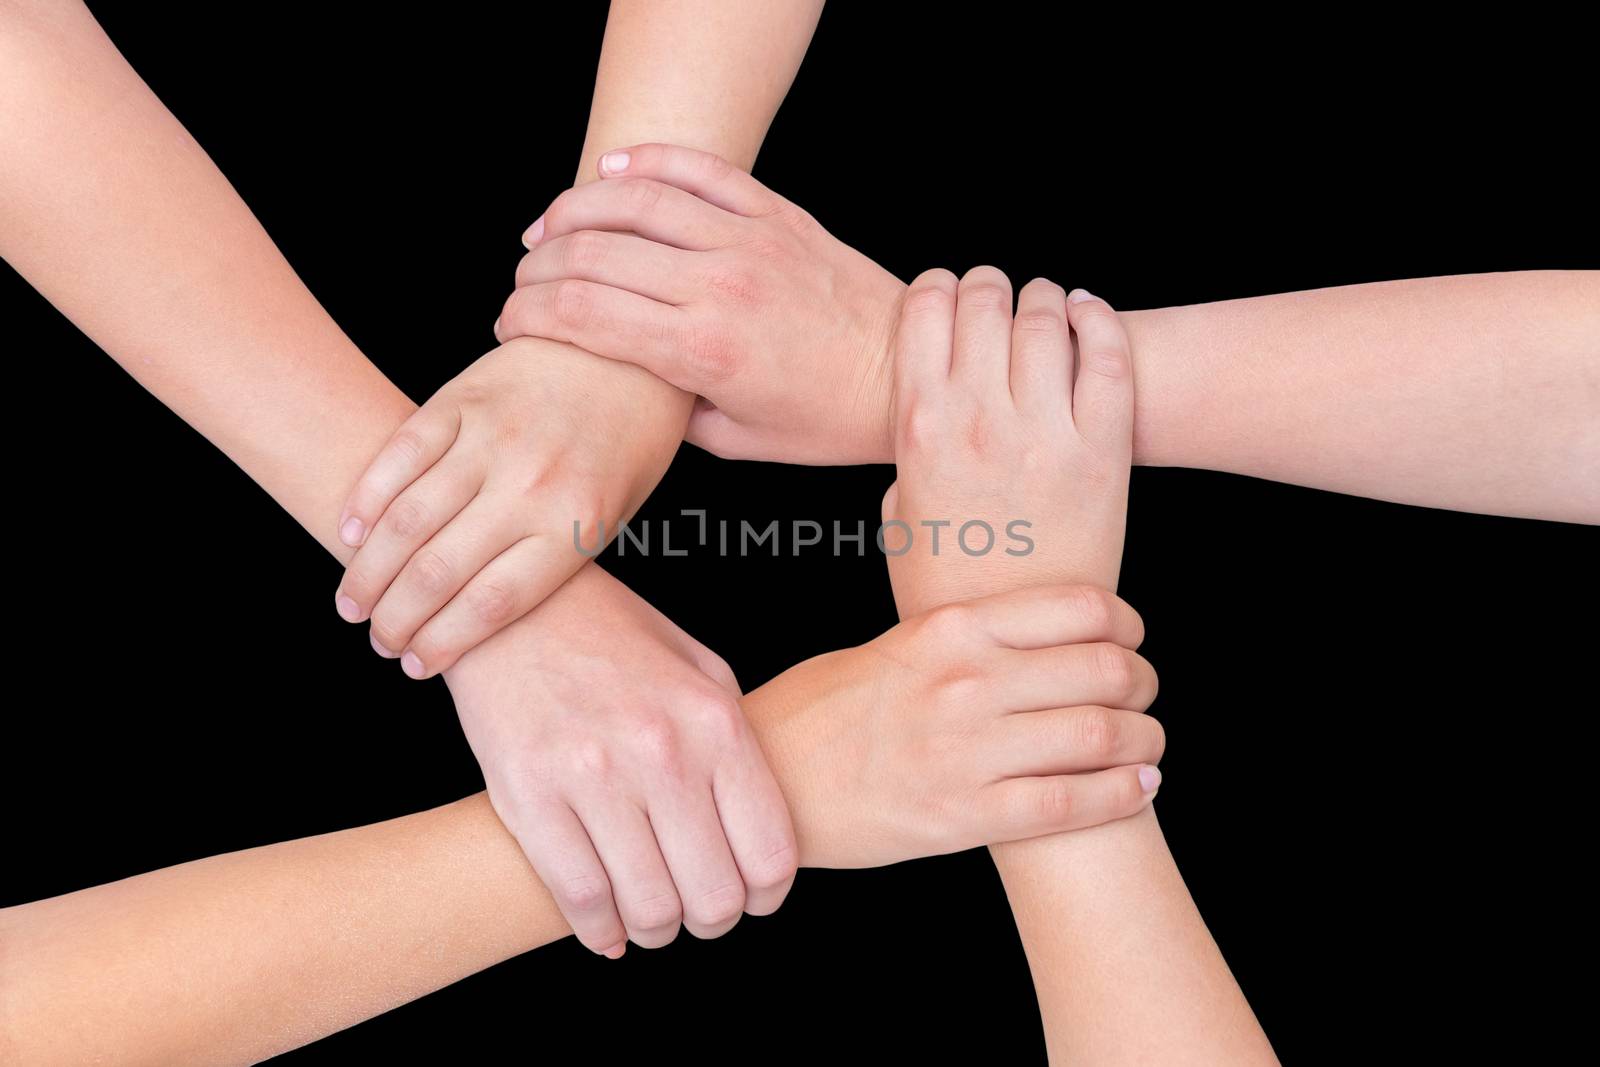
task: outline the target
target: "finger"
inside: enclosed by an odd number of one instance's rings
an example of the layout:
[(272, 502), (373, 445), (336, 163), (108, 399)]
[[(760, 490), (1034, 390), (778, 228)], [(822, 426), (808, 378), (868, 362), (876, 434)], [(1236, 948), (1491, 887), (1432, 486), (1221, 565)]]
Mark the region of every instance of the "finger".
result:
[(979, 836), (991, 843), (1086, 828), (1133, 815), (1147, 807), (1161, 780), (1160, 772), (1151, 765), (1117, 767), (1087, 774), (1014, 778), (989, 784), (980, 791), (977, 808)]
[(542, 242), (522, 258), (516, 273), (516, 287), (571, 278), (597, 282), (667, 304), (684, 304), (691, 294), (685, 281), (693, 267), (693, 254), (632, 235), (593, 230), (582, 230)]
[[(586, 560), (574, 547), (570, 537), (551, 532), (531, 535), (515, 541), (475, 572), (456, 595), (418, 625), (401, 664), (411, 678), (426, 678), (450, 668), (460, 656), (538, 606)], [(595, 552), (595, 535), (586, 535), (582, 542), (584, 554)]]
[(793, 883), (798, 865), (798, 848), (786, 802), (755, 738), (746, 727), (741, 755), (736, 761), (719, 768), (713, 780), (713, 798), (729, 846), (746, 890), (745, 913), (764, 916), (778, 910)]
[(1140, 712), (1096, 706), (1087, 706), (1018, 713), (994, 720), (992, 725), (1001, 762), (998, 769), (1007, 777), (1042, 776), (1093, 771), (1130, 764), (1157, 764), (1164, 752), (1164, 730), (1156, 719)]
[(954, 337), (954, 323), (958, 282), (950, 270), (936, 269), (921, 273), (911, 284), (904, 296), (894, 342), (896, 424), (903, 437), (914, 429), (909, 424), (925, 406), (942, 398), (948, 386)]
[(1065, 706), (1099, 705), (1143, 712), (1153, 702), (1159, 685), (1154, 669), (1143, 657), (1118, 644), (1106, 641), (1021, 651), (1000, 649), (1001, 704), (1018, 712)]
[[(368, 618), (390, 585), (416, 551), (472, 501), (482, 484), (482, 475), (474, 463), (459, 454), (448, 455), (405, 490), (382, 512), (370, 534), (347, 566), (335, 598), (341, 615), (353, 622)], [(397, 655), (404, 646), (385, 645)], [(354, 617), (347, 611), (354, 604)], [(375, 641), (383, 635), (374, 634)]]
[(628, 935), (614, 902), (610, 881), (586, 830), (576, 814), (564, 805), (548, 805), (526, 821), (535, 830), (515, 833), (536, 874), (553, 896), (560, 911), (580, 942), (591, 950), (614, 957), (621, 955)]
[(1031, 587), (969, 602), (967, 606), (989, 637), (1012, 649), (1034, 649), (1091, 642), (1111, 642), (1135, 650), (1144, 640), (1144, 625), (1138, 613), (1125, 600), (1102, 588), (1089, 585), (1056, 585)]
[(424, 678), (445, 668), (420, 656), (413, 644), (418, 631), (453, 600), (475, 576), (524, 536), (524, 519), (493, 496), (482, 492), (410, 556), (371, 612), (373, 636), (382, 646), (403, 651), (401, 666), (412, 678)]
[(742, 218), (673, 185), (632, 177), (592, 183), (571, 189), (559, 195), (532, 229), (543, 227), (538, 240), (528, 247), (580, 230), (604, 230), (625, 232), (681, 249), (702, 250), (725, 246), (735, 237)]
[(745, 886), (730, 849), (709, 787), (665, 789), (650, 801), (649, 814), (658, 841), (682, 903), (684, 927), (697, 938), (714, 938), (730, 930), (742, 915), (746, 899)]
[(674, 306), (610, 286), (579, 279), (566, 279), (519, 287), (509, 296), (495, 325), (495, 335), (502, 343), (517, 336), (537, 336), (567, 342), (606, 358), (635, 363), (671, 382), (673, 374), (683, 375), (680, 340), (686, 332), (687, 313)]
[(368, 465), (346, 502), (338, 529), (341, 542), (352, 547), (359, 547), (398, 494), (424, 473), (446, 453), (459, 432), (459, 409), (452, 405), (425, 405), (411, 415)]
[(1120, 320), (1108, 304), (1082, 290), (1075, 290), (1068, 296), (1068, 317), (1077, 339), (1078, 367), (1073, 393), (1074, 421), (1083, 439), (1108, 450), (1108, 454), (1131, 456), (1134, 396), (1129, 340)]
[(961, 388), (982, 397), (991, 398), (1002, 393), (1009, 397), (1009, 377), (1012, 312), (1012, 287), (1004, 273), (993, 267), (983, 266), (968, 271), (961, 280), (958, 292), (951, 378)]
[(1072, 357), (1065, 291), (1058, 285), (1043, 278), (1032, 280), (1021, 290), (1012, 331), (1010, 374), (1011, 394), (1021, 409), (1042, 414), (1058, 412), (1070, 418)]
[(612, 179), (623, 177), (646, 178), (674, 186), (728, 211), (747, 216), (758, 216), (773, 210), (785, 201), (743, 170), (716, 155), (674, 145), (648, 143), (608, 152), (597, 162), (601, 178)]
[(615, 793), (604, 792), (577, 800), (573, 805), (605, 869), (616, 907), (630, 940), (644, 948), (659, 948), (671, 942), (678, 933), (682, 914), (678, 894), (645, 811)]

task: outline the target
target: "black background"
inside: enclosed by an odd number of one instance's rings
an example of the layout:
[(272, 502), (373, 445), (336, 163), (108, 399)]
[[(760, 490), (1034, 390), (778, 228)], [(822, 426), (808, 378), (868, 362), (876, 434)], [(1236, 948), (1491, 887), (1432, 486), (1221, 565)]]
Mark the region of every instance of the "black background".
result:
[[(1402, 1055), (1540, 1058), (1572, 1026), (1589, 966), (1588, 792), (1597, 542), (1593, 529), (1408, 508), (1198, 471), (1136, 470), (1122, 592), (1145, 616), (1169, 739), (1160, 816), (1196, 899), (1281, 1056), (1296, 1063)], [(1408, 276), (1599, 264), (1577, 65), (1560, 51), (1571, 27), (1495, 25), (1484, 42), (1443, 31), (1412, 41), (1366, 23), (1166, 25), (1043, 19), (1029, 8), (989, 4), (947, 17), (929, 6), (840, 5), (828, 12), (756, 173), (898, 275), (993, 262), (1019, 281), (1041, 273), (1131, 309)], [(463, 796), (482, 785), (441, 682), (410, 683), (332, 611), (337, 567), (285, 514), (8, 272), (0, 281), (14, 412), (44, 417), (12, 435), (13, 686), (0, 787), (8, 828), (0, 904), (16, 903), (211, 854), (388, 818)], [(233, 180), (310, 287), (382, 370), (419, 400), (483, 351), (521, 250), (518, 234), (572, 178), (605, 12), (447, 8), (420, 18), (387, 6), (331, 20), (324, 5), (270, 4), (248, 19), (207, 5), (94, 5), (116, 42)], [(675, 1054), (706, 1062), (884, 1054), (933, 1061), (1042, 1062), (1042, 1042), (1026, 967), (993, 867), (980, 851), (870, 872), (806, 871), (777, 917), (745, 921), (727, 938), (601, 961), (567, 940), (285, 1057), (287, 1063), (342, 1062), (369, 1055), (496, 1060), (492, 1047), (618, 1062)], [(720, 558), (610, 560), (613, 572), (731, 662), (748, 689), (810, 654), (866, 640), (895, 621), (881, 559)], [(686, 447), (644, 514), (658, 519), (695, 506), (732, 519), (874, 520), (889, 468), (821, 470), (725, 463)]]

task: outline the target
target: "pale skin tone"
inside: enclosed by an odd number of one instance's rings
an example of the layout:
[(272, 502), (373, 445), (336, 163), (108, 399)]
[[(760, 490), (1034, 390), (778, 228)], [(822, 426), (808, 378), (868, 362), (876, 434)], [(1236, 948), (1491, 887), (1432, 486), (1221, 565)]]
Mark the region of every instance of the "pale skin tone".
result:
[[(684, 925), (701, 937), (730, 929), (741, 913), (764, 914), (779, 906), (792, 880), (798, 854), (783, 798), (739, 709), (736, 681), (720, 658), (637, 603), (569, 546), (573, 503), (584, 499), (626, 512), (653, 485), (682, 435), (691, 400), (646, 372), (549, 341), (523, 339), (483, 358), (497, 376), (472, 390), (518, 397), (522, 438), (565, 457), (556, 467), (507, 471), (527, 455), (516, 448), (469, 454), (489, 503), (513, 502), (537, 482), (537, 499), (555, 501), (567, 551), (511, 603), (489, 594), (475, 600), (479, 626), (428, 669), (442, 665), (495, 806), (587, 947), (615, 958), (631, 937), (644, 946), (664, 944)], [(144, 85), (81, 5), (10, 2), (0, 10), (0, 144), (0, 254), (147, 388), (230, 456), (343, 562), (356, 555), (342, 540), (363, 473), (416, 409), (348, 340), (308, 292), (202, 149)], [(814, 26), (817, 4), (793, 3), (765, 47), (751, 46), (753, 12), (743, 5), (618, 3), (611, 16), (587, 141), (596, 146), (661, 133), (737, 159), (752, 159)], [(648, 663), (653, 684), (644, 696), (613, 686), (618, 671)], [(584, 770), (597, 755), (614, 767), (618, 790), (601, 790)], [(599, 655), (573, 635), (574, 617), (611, 635)], [(496, 437), (497, 404), (472, 407), (491, 422), (477, 441)], [(585, 149), (584, 173), (593, 173), (597, 149)], [(548, 593), (544, 608), (513, 618)]]
[[(1137, 368), (1134, 462), (1221, 470), (1410, 504), (1577, 522), (1600, 522), (1600, 438), (1600, 271), (1532, 271), (1387, 282), (1123, 314)], [(523, 333), (567, 339), (601, 355), (633, 362), (709, 400), (698, 405), (686, 438), (722, 456), (813, 463), (889, 462), (894, 457), (889, 339), (906, 287), (784, 199), (731, 175), (719, 162), (659, 144), (621, 146), (603, 184), (565, 193), (551, 206), (541, 239), (526, 256), (496, 328), (502, 340)], [(602, 186), (629, 182), (637, 191), (621, 197)]]
[[(958, 282), (948, 271), (931, 271), (915, 280), (906, 296), (894, 348), (896, 484), (885, 497), (884, 515), (919, 530), (926, 519), (1029, 517), (1036, 550), (1023, 557), (933, 550), (928, 536), (888, 560), (896, 601), (903, 617), (984, 594), (1065, 577), (1114, 588), (1122, 551), (1134, 417), (1134, 378), (1127, 336), (1109, 306), (1079, 289), (1069, 296), (1051, 282), (1036, 280), (1024, 288), (1016, 301), (1003, 273), (979, 267)], [(1034, 977), (1052, 1063), (1275, 1065), (1273, 1052), (1190, 898), (1150, 807), (1133, 818), (1078, 834), (1046, 837), (993, 847)], [(1117, 646), (1106, 646), (1098, 666), (1101, 703), (1138, 712), (1149, 706), (1155, 688)]]
[[(0, 1058), (9, 1063), (247, 1064), (324, 1036), (570, 933), (570, 926), (483, 794), (386, 823), (210, 858), (0, 912)], [(1129, 816), (1149, 806), (1139, 773), (1162, 755), (1160, 725), (1135, 711), (1093, 706), (1102, 683), (1091, 650), (1113, 645), (1134, 661), (1143, 626), (1131, 608), (1097, 588), (1066, 586), (1024, 590), (903, 623), (873, 642), (803, 662), (744, 698), (745, 711), (791, 803), (803, 864), (830, 867), (874, 866)]]

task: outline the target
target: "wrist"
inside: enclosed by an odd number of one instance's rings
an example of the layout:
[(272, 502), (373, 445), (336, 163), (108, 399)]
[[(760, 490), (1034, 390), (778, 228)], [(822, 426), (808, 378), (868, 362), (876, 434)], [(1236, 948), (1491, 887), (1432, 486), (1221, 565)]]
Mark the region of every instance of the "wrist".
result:
[(857, 423), (856, 453), (861, 457), (860, 462), (893, 464), (895, 460), (894, 439), (894, 339), (902, 302), (908, 287), (896, 279), (893, 288), (884, 290), (870, 318), (858, 364), (861, 368), (858, 384), (859, 417)]
[(1203, 439), (1212, 417), (1204, 408), (1206, 385), (1199, 372), (1198, 352), (1205, 335), (1196, 331), (1196, 319), (1201, 307), (1175, 307), (1119, 313), (1128, 335), (1135, 381), (1135, 412), (1133, 442), (1133, 463), (1148, 466), (1198, 466), (1196, 444)]

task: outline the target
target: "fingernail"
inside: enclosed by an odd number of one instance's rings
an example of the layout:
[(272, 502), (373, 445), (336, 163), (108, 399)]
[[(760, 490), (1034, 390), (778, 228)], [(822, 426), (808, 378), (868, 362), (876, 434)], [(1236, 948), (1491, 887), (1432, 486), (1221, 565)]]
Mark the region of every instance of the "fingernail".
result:
[(346, 519), (341, 526), (339, 532), (341, 541), (349, 547), (359, 547), (363, 542), (366, 530), (364, 524), (359, 518), (353, 516)]
[(500, 323), (501, 319), (498, 316), (492, 327), (492, 334), (498, 338)]
[(619, 174), (626, 170), (630, 162), (630, 154), (626, 152), (610, 152), (603, 155), (599, 161), (600, 174), (608, 176)]
[(1161, 774), (1155, 766), (1142, 766), (1138, 773), (1142, 789), (1147, 793), (1154, 792), (1161, 782)]
[(358, 604), (350, 596), (341, 594), (336, 597), (336, 609), (341, 618), (348, 622), (359, 622), (361, 612)]
[(1096, 299), (1093, 295), (1086, 290), (1080, 288), (1072, 290), (1068, 295), (1067, 299), (1069, 303), (1075, 303), (1082, 302), (1087, 300)]
[(426, 671), (420, 658), (413, 652), (408, 650), (401, 657), (401, 665), (404, 672), (411, 678), (420, 680), (425, 677)]
[(369, 639), (374, 650), (382, 657), (388, 659), (394, 659), (398, 655), (380, 644), (375, 637), (369, 632)]
[(522, 238), (522, 242), (526, 248), (531, 250), (542, 238), (545, 230), (544, 217), (542, 214), (525, 232)]
[(615, 944), (608, 949), (604, 950), (602, 954), (608, 958), (613, 960), (621, 958), (625, 951), (626, 945), (626, 941)]

